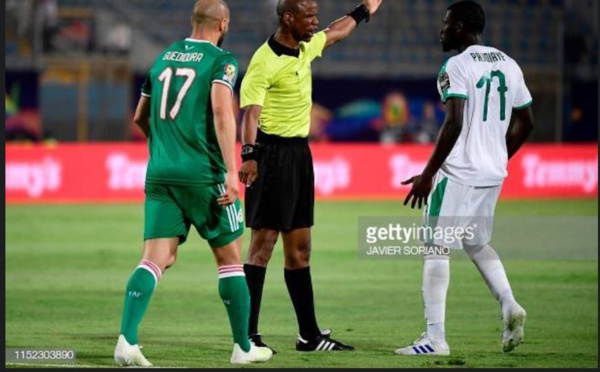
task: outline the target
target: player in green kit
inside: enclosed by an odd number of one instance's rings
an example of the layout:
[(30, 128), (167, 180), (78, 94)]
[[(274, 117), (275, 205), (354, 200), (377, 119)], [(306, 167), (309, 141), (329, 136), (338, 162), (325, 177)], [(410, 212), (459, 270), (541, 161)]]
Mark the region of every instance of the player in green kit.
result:
[(243, 230), (241, 206), (237, 197), (239, 192), (238, 177), (234, 151), (236, 130), (232, 97), (238, 71), (236, 57), (220, 48), (229, 24), (229, 9), (223, 0), (198, 0), (195, 5), (192, 17), (192, 34), (189, 38), (175, 43), (158, 56), (147, 77), (134, 119), (148, 138), (150, 155), (146, 176), (145, 205), (144, 247), (142, 259), (127, 283), (120, 335), (114, 353), (114, 359), (119, 365), (136, 366), (151, 366), (142, 353), (138, 344), (138, 327), (147, 309), (153, 292), (164, 271), (175, 263), (178, 245), (185, 243), (191, 224), (211, 247), (218, 267), (220, 296), (227, 309), (234, 341), (231, 363), (238, 364), (266, 361), (273, 355), (270, 349), (253, 345), (248, 339), (249, 297), (241, 259), (241, 237)]

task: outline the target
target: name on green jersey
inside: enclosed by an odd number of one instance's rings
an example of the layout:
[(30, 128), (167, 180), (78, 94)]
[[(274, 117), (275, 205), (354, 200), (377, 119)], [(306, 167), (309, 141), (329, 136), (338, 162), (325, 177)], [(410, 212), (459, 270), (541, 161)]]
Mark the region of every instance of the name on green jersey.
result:
[(203, 57), (203, 53), (184, 53), (173, 51), (166, 53), (163, 58), (163, 61), (187, 62), (199, 62), (201, 61)]

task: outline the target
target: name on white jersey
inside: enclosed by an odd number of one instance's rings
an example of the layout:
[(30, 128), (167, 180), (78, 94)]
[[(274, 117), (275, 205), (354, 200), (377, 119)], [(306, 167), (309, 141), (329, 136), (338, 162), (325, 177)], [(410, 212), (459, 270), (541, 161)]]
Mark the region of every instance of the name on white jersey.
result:
[(501, 61), (506, 61), (505, 57), (502, 53), (498, 52), (491, 52), (489, 53), (470, 53), (470, 55), (473, 59), (473, 61), (478, 62), (484, 62), (493, 63)]

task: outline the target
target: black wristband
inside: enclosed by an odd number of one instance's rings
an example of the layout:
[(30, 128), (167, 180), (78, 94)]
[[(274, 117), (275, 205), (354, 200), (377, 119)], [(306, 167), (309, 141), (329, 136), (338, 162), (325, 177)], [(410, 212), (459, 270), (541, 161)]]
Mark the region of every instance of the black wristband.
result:
[(369, 22), (370, 18), (370, 12), (366, 5), (364, 4), (360, 4), (362, 5), (357, 6), (353, 11), (347, 14), (347, 15), (351, 17), (356, 21), (357, 25), (361, 22), (364, 21)]
[(242, 146), (241, 155), (242, 161), (244, 162), (250, 160), (256, 160), (255, 145), (254, 145), (247, 144)]

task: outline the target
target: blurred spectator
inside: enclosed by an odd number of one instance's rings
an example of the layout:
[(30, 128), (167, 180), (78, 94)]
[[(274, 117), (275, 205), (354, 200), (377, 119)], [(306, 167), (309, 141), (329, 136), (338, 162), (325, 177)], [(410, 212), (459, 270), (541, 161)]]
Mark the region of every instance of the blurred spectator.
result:
[(436, 137), (439, 130), (438, 122), (436, 116), (436, 108), (434, 104), (430, 101), (426, 101), (422, 107), (422, 115), (419, 121), (416, 132), (414, 136), (414, 141), (420, 143), (427, 144), (435, 142)]
[(333, 114), (330, 110), (323, 106), (317, 103), (313, 103), (311, 110), (311, 126), (309, 136), (309, 140), (316, 142), (323, 142), (328, 141), (328, 137), (325, 130), (327, 126), (333, 118)]
[[(32, 52), (33, 31), (31, 26), (33, 19), (33, 2), (24, 0), (7, 0), (5, 3), (6, 16), (5, 14), (5, 26), (7, 46), (11, 50), (15, 50), (20, 56), (29, 56)], [(14, 42), (12, 39), (14, 36)]]
[(409, 121), (411, 117), (407, 98), (403, 93), (397, 92), (392, 92), (384, 98), (382, 109), (382, 121), (380, 124), (380, 143), (401, 143), (410, 142), (413, 140), (409, 130)]
[(41, 28), (42, 38), (42, 47), (44, 52), (50, 52), (54, 49), (53, 42), (55, 36), (58, 31), (59, 18), (58, 15), (58, 6), (55, 0), (36, 0), (35, 5), (35, 17), (34, 22)]
[(126, 55), (130, 53), (132, 42), (132, 31), (131, 27), (126, 24), (121, 23), (113, 26), (110, 30), (107, 36), (107, 42), (109, 50), (114, 53), (118, 55)]
[(77, 51), (86, 51), (90, 48), (91, 42), (91, 28), (85, 20), (75, 18), (70, 20), (66, 26), (61, 28), (56, 38), (56, 44), (62, 49), (70, 52)]
[(19, 100), (20, 96), (20, 85), (15, 83), (10, 92), (5, 94), (5, 137), (7, 142), (38, 142), (41, 138), (41, 128), (39, 112), (36, 110), (23, 110), (20, 106)]
[(5, 138), (7, 142), (40, 142), (44, 137), (41, 130), (41, 122), (39, 112), (36, 110), (21, 110), (17, 108), (17, 111), (10, 115), (5, 117)]

